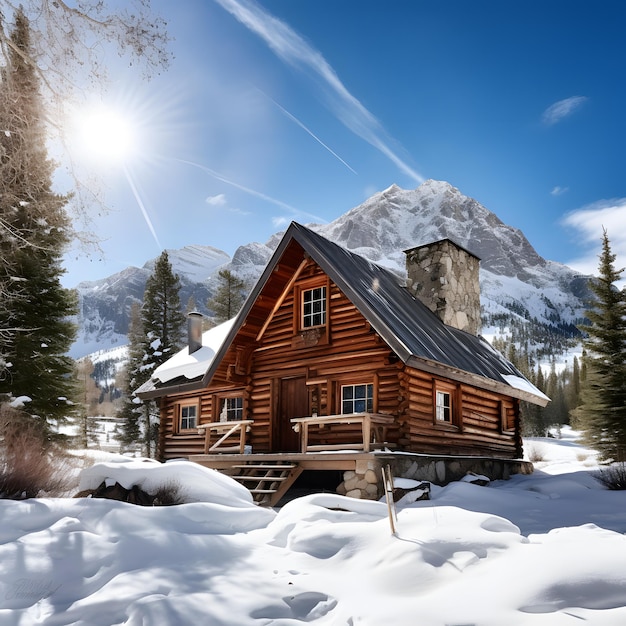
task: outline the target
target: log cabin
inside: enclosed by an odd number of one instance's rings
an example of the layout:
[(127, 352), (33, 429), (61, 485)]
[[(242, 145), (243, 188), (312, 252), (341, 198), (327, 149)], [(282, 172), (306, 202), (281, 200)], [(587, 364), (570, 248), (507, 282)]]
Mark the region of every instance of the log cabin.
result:
[(160, 412), (159, 458), (164, 461), (182, 457), (225, 472), (249, 486), (257, 501), (274, 505), (304, 470), (334, 470), (340, 473), (337, 492), (357, 497), (378, 498), (381, 494), (380, 467), (390, 464), (395, 475), (444, 484), (469, 472), (505, 479), (511, 473), (532, 471), (522, 459), (520, 400), (543, 406), (550, 400), (487, 342), (480, 334), (479, 258), (449, 239), (406, 250), (406, 279), (330, 241), (296, 222), (290, 225), (237, 317), (202, 333), (200, 314), (189, 314), (188, 346), (154, 371), (152, 378), (135, 392), (141, 400), (157, 400)]

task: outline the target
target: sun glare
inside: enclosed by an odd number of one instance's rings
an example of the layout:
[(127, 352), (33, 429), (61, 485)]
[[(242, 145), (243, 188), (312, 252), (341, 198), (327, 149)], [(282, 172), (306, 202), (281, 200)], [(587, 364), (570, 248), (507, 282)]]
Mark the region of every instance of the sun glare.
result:
[(136, 126), (129, 117), (118, 111), (104, 107), (95, 108), (76, 114), (74, 127), (75, 140), (80, 150), (85, 153), (91, 158), (122, 162), (131, 156), (136, 147)]

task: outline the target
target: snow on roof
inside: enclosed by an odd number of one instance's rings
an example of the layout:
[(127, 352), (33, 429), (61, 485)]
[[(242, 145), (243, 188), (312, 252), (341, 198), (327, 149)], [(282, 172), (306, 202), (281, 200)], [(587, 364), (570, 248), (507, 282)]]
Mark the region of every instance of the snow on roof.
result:
[(189, 346), (186, 347), (157, 368), (152, 375), (152, 379), (164, 383), (182, 377), (191, 380), (203, 375), (207, 371), (220, 347), (231, 329), (236, 317), (204, 332), (202, 336), (202, 347), (189, 355)]
[(532, 394), (549, 402), (550, 398), (544, 394), (536, 387), (526, 379), (518, 376), (502, 374), (502, 378), (512, 387), (519, 390)]

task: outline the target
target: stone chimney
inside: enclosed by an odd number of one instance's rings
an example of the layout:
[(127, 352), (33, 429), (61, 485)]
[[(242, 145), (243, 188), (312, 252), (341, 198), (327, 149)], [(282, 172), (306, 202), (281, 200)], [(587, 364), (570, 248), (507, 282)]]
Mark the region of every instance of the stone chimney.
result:
[(188, 344), (189, 354), (192, 354), (202, 347), (202, 321), (203, 315), (199, 312), (193, 311), (188, 314), (187, 324), (188, 336)]
[(475, 335), (479, 334), (481, 329), (480, 308), (479, 258), (449, 239), (443, 240), (406, 250), (407, 286), (410, 292), (418, 298), (446, 324)]

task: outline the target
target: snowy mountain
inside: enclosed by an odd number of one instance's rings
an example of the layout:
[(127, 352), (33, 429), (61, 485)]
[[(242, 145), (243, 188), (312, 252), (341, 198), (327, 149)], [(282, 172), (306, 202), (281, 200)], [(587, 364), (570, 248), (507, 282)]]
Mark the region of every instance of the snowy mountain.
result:
[[(517, 334), (518, 340), (537, 344), (549, 353), (564, 349), (568, 338), (577, 336), (575, 325), (584, 315), (584, 299), (589, 295), (586, 277), (563, 265), (542, 258), (519, 230), (506, 225), (493, 213), (446, 182), (429, 180), (413, 190), (405, 190), (393, 185), (326, 225), (308, 225), (314, 230), (331, 240), (396, 272), (401, 280), (406, 271), (403, 250), (448, 237), (481, 258), (481, 300), (483, 311), (483, 334), (490, 336), (501, 334)], [(153, 259), (141, 269), (130, 268), (105, 280), (79, 285), (81, 304), (81, 340), (74, 345), (73, 355), (78, 356), (125, 341), (130, 305), (141, 298)], [(171, 261), (183, 284), (181, 300), (184, 304), (192, 293), (200, 310), (215, 288), (218, 269), (229, 269), (252, 285), (260, 275), (281, 237), (278, 232), (266, 244), (250, 243), (239, 247), (231, 260), (225, 252), (203, 246), (189, 246), (179, 251), (169, 251)], [(536, 337), (529, 337), (530, 327)]]
[[(77, 287), (79, 302), (79, 313), (76, 320), (79, 328), (78, 338), (69, 353), (75, 358), (120, 345), (126, 344), (129, 319), (132, 303), (142, 302), (146, 281), (154, 269), (155, 258), (146, 262), (142, 268), (130, 267), (107, 278), (91, 282), (81, 282)], [(179, 275), (181, 283), (180, 299), (184, 307), (192, 296), (199, 310), (207, 311), (204, 305), (210, 296), (210, 290), (207, 280), (231, 261), (230, 256), (221, 250), (210, 246), (190, 245), (178, 250), (167, 250), (174, 273)]]
[[(481, 258), (480, 274), (483, 336), (508, 335), (537, 351), (537, 356), (543, 359), (566, 350), (572, 339), (576, 340), (580, 337), (575, 325), (584, 318), (585, 302), (591, 295), (586, 284), (589, 278), (562, 264), (546, 260), (537, 253), (520, 230), (506, 225), (493, 213), (446, 182), (429, 180), (413, 190), (404, 190), (394, 185), (372, 197), (327, 225), (309, 225), (312, 229), (344, 247), (396, 272), (401, 279), (406, 275), (404, 250), (448, 237)], [(282, 236), (277, 233), (263, 248), (256, 244), (241, 247), (236, 251), (230, 269), (243, 276), (258, 275)]]

